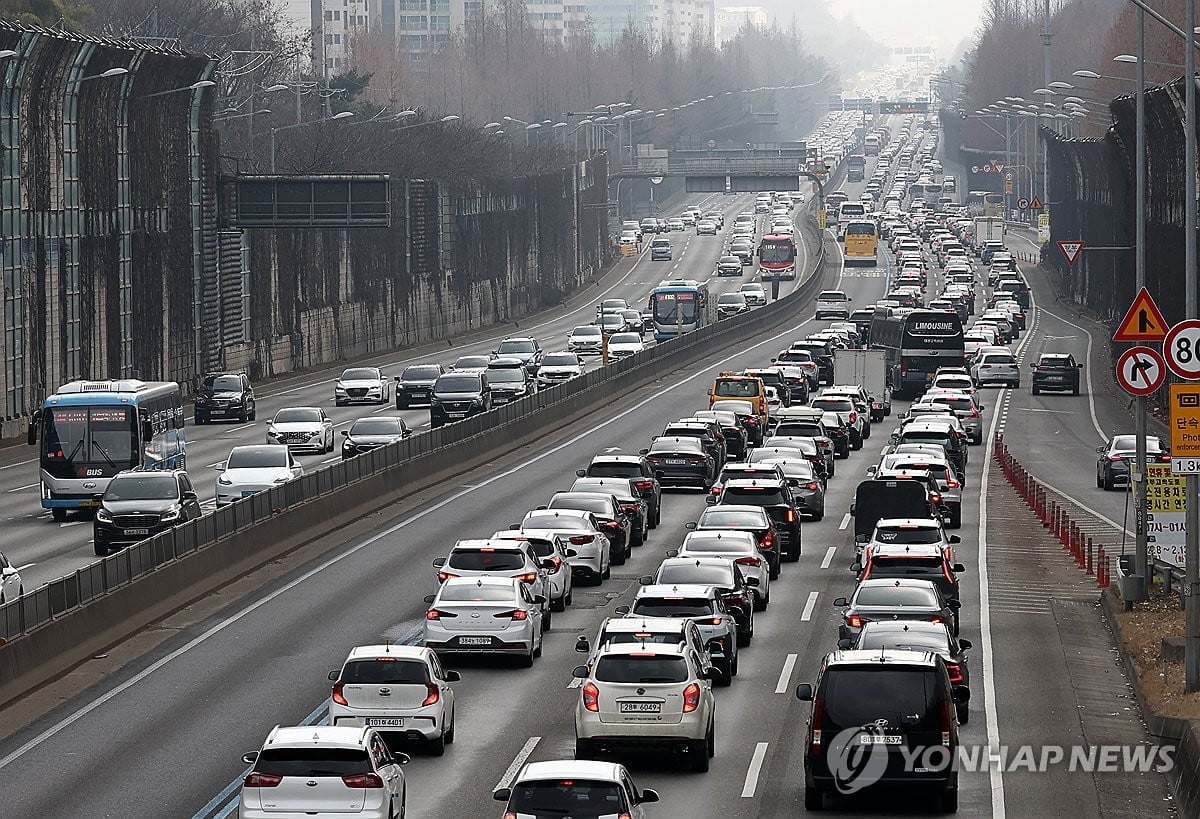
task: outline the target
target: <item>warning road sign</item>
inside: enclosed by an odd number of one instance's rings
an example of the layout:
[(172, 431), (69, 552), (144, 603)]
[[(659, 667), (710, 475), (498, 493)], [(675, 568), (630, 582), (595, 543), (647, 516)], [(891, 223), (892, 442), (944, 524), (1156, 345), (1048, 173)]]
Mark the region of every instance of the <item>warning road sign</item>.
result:
[(1040, 198), (1035, 195), (1031, 201), (1029, 207), (1036, 210), (1043, 209), (1044, 205)]
[(1127, 350), (1119, 356), (1116, 365), (1116, 377), (1123, 390), (1134, 396), (1144, 396), (1155, 392), (1164, 382), (1166, 374), (1166, 366), (1161, 355), (1150, 347), (1136, 346)]
[(1061, 240), (1057, 243), (1069, 266), (1073, 266), (1078, 258), (1086, 242), (1079, 240), (1071, 241)]
[(1136, 296), (1113, 337), (1114, 341), (1134, 342), (1161, 341), (1167, 336), (1168, 326), (1161, 312), (1147, 289), (1143, 286)]

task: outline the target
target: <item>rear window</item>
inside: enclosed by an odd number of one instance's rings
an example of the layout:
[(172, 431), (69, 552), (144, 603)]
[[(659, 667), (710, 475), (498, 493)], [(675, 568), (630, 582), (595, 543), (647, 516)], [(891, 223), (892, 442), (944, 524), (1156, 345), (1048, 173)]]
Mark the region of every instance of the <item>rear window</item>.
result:
[(861, 586), (854, 599), (854, 605), (879, 606), (898, 606), (931, 607), (936, 606), (936, 599), (932, 592), (927, 589), (917, 588), (909, 586), (895, 586), (888, 585), (884, 586)]
[(881, 543), (901, 545), (920, 544), (935, 544), (941, 542), (941, 534), (939, 530), (930, 528), (893, 528), (889, 528), (877, 530), (873, 539)]
[(810, 403), (812, 407), (834, 411), (852, 411), (854, 408), (853, 402), (847, 398), (814, 398)]
[(420, 365), (416, 365), (406, 368), (401, 376), (402, 380), (434, 380), (441, 375), (441, 370), (438, 366)]
[(819, 424), (812, 423), (790, 422), (783, 422), (776, 428), (775, 432), (776, 436), (789, 437), (824, 437), (824, 433)]
[(715, 386), (714, 394), (723, 397), (757, 397), (760, 393), (760, 383), (756, 380), (740, 379), (738, 380), (718, 380)]
[(688, 679), (688, 668), (685, 660), (681, 656), (652, 654), (647, 656), (623, 655), (608, 655), (600, 657), (596, 665), (595, 678), (603, 682), (626, 683), (672, 683), (683, 682)]
[(984, 356), (984, 363), (995, 364), (1015, 364), (1015, 359), (1013, 356), (1004, 354), (989, 354)]
[(572, 509), (592, 512), (599, 515), (608, 515), (612, 513), (611, 504), (606, 497), (601, 496), (593, 498), (576, 497), (568, 498), (557, 498), (551, 501), (548, 508), (555, 509)]
[(1038, 361), (1038, 366), (1043, 368), (1064, 369), (1072, 367), (1067, 358), (1055, 357), (1043, 357)]
[(888, 576), (922, 577), (941, 576), (941, 560), (936, 558), (898, 557), (880, 556), (872, 559), (872, 572)]
[(730, 511), (712, 510), (704, 513), (701, 519), (701, 525), (707, 528), (718, 527), (749, 529), (756, 529), (765, 528), (767, 524), (762, 513), (738, 511)]
[(322, 748), (277, 748), (261, 750), (255, 764), (254, 771), (288, 777), (336, 777), (374, 771), (365, 749)]
[(855, 646), (858, 649), (878, 649), (882, 648), (940, 652), (948, 653), (950, 649), (948, 635), (925, 632), (904, 632), (889, 630), (885, 631), (867, 628), (860, 636)]
[(515, 601), (515, 594), (511, 587), (505, 586), (462, 584), (443, 587), (439, 600), (443, 602), (508, 602)]
[(520, 552), (510, 551), (475, 549), (465, 549), (452, 552), (447, 565), (452, 568), (470, 571), (511, 571), (523, 569), (525, 563), (524, 557)]
[(428, 670), (425, 664), (420, 662), (383, 657), (381, 658), (352, 661), (346, 665), (341, 674), (340, 680), (348, 684), (424, 684), (428, 682)]
[(722, 494), (722, 502), (737, 505), (778, 505), (788, 503), (778, 488), (770, 487), (755, 488), (751, 487), (727, 487)]
[(879, 668), (835, 667), (827, 669), (823, 683), (824, 717), (837, 728), (872, 724), (881, 719), (887, 719), (890, 728), (901, 729), (940, 723), (937, 678), (934, 669), (913, 668), (905, 669), (883, 667)]
[(676, 584), (680, 583), (725, 586), (731, 586), (735, 583), (732, 568), (719, 566), (674, 565), (662, 567), (659, 572), (657, 582), (663, 584)]
[(649, 616), (676, 617), (699, 617), (713, 614), (708, 599), (700, 598), (644, 598), (635, 602), (632, 610), (634, 614)]
[(549, 816), (571, 816), (580, 819), (595, 819), (601, 816), (623, 814), (627, 808), (619, 784), (611, 782), (582, 780), (572, 778), (564, 780), (551, 780), (520, 783), (513, 786), (508, 806), (509, 811), (520, 815)]
[(601, 463), (590, 465), (587, 471), (588, 477), (596, 477), (637, 478), (642, 477), (641, 469), (637, 464), (627, 463)]

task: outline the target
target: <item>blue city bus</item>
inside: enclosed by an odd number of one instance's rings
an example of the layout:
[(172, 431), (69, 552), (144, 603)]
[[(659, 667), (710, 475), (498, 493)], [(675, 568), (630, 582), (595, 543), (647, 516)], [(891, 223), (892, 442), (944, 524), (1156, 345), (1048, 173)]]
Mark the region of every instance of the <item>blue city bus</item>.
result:
[(186, 468), (186, 445), (182, 391), (176, 382), (110, 381), (73, 381), (58, 388), (34, 415), (27, 433), (27, 444), (38, 445), (42, 508), (50, 509), (56, 522), (65, 520), (69, 509), (95, 509), (111, 478), (120, 471), (132, 469), (152, 470)]
[(650, 293), (648, 306), (652, 319), (655, 340), (661, 342), (706, 326), (710, 320), (710, 307), (707, 283), (694, 280), (665, 280)]

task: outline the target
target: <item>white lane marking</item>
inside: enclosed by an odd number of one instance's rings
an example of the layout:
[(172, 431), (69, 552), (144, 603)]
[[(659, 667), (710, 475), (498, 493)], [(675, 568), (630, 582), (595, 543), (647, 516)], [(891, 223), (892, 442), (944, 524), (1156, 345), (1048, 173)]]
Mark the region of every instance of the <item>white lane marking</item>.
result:
[(31, 568), (34, 566), (38, 565), (35, 561), (34, 563), (30, 563), (17, 567), (18, 572)]
[[(984, 704), (989, 750), (998, 753), (1000, 746), (995, 679), (993, 672), (994, 655), (991, 628), (991, 617), (989, 576), (987, 564), (987, 501), (990, 467), (990, 459), (983, 467), (979, 489), (977, 553), (976, 558), (979, 583), (979, 601), (984, 687)], [(999, 767), (989, 765), (992, 815), (995, 819), (1004, 819), (1005, 814), (1003, 774)], [(986, 441), (993, 441), (1000, 418), (997, 414), (992, 419), (991, 426)]]
[(1049, 315), (1069, 326), (1079, 330), (1085, 334), (1087, 339), (1084, 371), (1089, 409), (1093, 426), (1102, 442), (1106, 442), (1108, 437), (1098, 419), (1092, 381), (1092, 361), (1091, 357), (1093, 342), (1092, 334), (1085, 328), (1070, 321), (1058, 314), (1046, 308), (1038, 308), (1031, 292), (1031, 304), (1040, 311), (1044, 311)]
[(332, 457), (324, 460), (320, 462), (322, 465), (337, 462), (343, 459), (339, 456), (337, 457)]
[(796, 653), (789, 653), (786, 658), (775, 689), (775, 694), (782, 694), (787, 691), (798, 657)]
[(37, 482), (23, 486), (14, 488), (6, 491), (10, 493), (19, 492), (38, 487), (40, 486), (40, 482)]
[(83, 521), (72, 521), (59, 524), (59, 528), (63, 528), (75, 526), (79, 525), (83, 523)]
[(768, 742), (758, 742), (756, 746), (751, 759), (741, 794), (741, 798), (750, 798), (754, 797), (768, 746)]
[(842, 520), (839, 525), (839, 530), (844, 530), (848, 527), (851, 517), (850, 513), (848, 511), (844, 516)]
[(820, 565), (820, 569), (829, 569), (836, 552), (836, 546), (829, 546)]
[(508, 787), (528, 758), (532, 753), (542, 738), (538, 736), (534, 736), (529, 738), (495, 786), (492, 791)]
[(573, 677), (570, 681), (567, 686), (568, 689), (576, 689), (581, 687), (583, 683), (583, 679), (579, 678)]
[(809, 594), (803, 610), (801, 616), (800, 620), (804, 622), (810, 621), (814, 609), (820, 592), (812, 591)]
[(1, 471), (20, 466), (36, 463), (38, 459), (29, 459), (27, 460), (21, 461), (6, 465), (0, 467), (0, 471)]

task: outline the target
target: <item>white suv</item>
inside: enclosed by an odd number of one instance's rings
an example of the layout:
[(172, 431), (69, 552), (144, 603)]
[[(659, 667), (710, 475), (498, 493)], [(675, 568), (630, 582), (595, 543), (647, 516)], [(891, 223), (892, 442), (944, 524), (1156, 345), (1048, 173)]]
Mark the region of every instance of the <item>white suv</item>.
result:
[(510, 787), (493, 791), (493, 799), (507, 803), (505, 817), (560, 816), (618, 816), (630, 819), (644, 819), (643, 804), (658, 802), (660, 797), (655, 790), (640, 790), (635, 786), (626, 768), (620, 763), (571, 760), (554, 760), (526, 764)]
[(685, 754), (693, 771), (706, 772), (715, 751), (715, 699), (710, 681), (716, 670), (704, 672), (697, 650), (681, 645), (663, 645), (645, 646), (636, 643), (606, 646), (591, 666), (577, 666), (573, 675), (583, 681), (575, 716), (576, 759), (589, 759), (599, 753), (629, 749), (668, 748)]
[(841, 291), (823, 291), (817, 295), (815, 314), (815, 318), (819, 320), (825, 318), (849, 319), (851, 310), (849, 305), (852, 300), (847, 294)]
[(978, 354), (971, 367), (971, 375), (977, 386), (982, 386), (987, 383), (1002, 382), (1014, 388), (1020, 388), (1020, 372), (1018, 363), (1012, 353), (1006, 351), (1002, 352), (982, 352)]
[(388, 819), (405, 814), (406, 781), (400, 766), (409, 762), (408, 755), (391, 753), (380, 735), (372, 728), (315, 726), (274, 727), (260, 751), (244, 754), (242, 761), (254, 767), (243, 783), (237, 812), (241, 819), (283, 819), (321, 814), (334, 810), (352, 813), (361, 819)]
[(439, 583), (455, 577), (502, 577), (518, 579), (529, 586), (532, 594), (541, 596), (546, 600), (543, 607), (542, 626), (543, 631), (550, 629), (552, 616), (550, 603), (551, 587), (547, 576), (552, 561), (540, 559), (529, 542), (513, 540), (469, 539), (456, 542), (448, 557), (435, 559), (432, 563), (437, 570)]
[(375, 728), (379, 732), (426, 743), (434, 755), (442, 756), (446, 744), (454, 742), (454, 692), (448, 683), (460, 681), (459, 672), (443, 669), (435, 653), (427, 647), (385, 644), (353, 647), (340, 670), (331, 671), (329, 677), (333, 684), (329, 708), (331, 725)]

